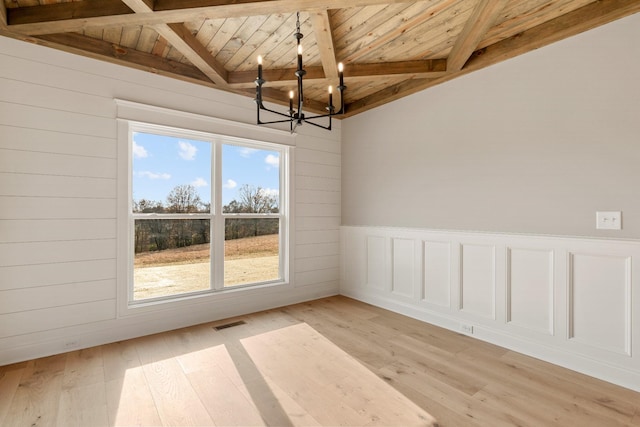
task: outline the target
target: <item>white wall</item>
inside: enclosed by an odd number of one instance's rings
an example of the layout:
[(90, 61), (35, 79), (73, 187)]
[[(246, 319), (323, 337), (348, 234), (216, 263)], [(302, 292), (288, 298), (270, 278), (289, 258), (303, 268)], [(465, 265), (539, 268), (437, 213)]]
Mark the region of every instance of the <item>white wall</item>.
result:
[(116, 98), (247, 123), (255, 121), (255, 104), (250, 99), (5, 38), (0, 37), (0, 365), (16, 361), (145, 334), (338, 293), (340, 202), (340, 122), (334, 132), (318, 131), (305, 127), (296, 138), (293, 186), (295, 199), (294, 214), (295, 233), (293, 286), (247, 291), (194, 300), (189, 304), (162, 312), (118, 318), (116, 303), (118, 290), (116, 265), (117, 231), (116, 200), (118, 154), (117, 149)]
[[(343, 121), (342, 192), (342, 262), (341, 293), (457, 331), (465, 324), (473, 327), (473, 336), (640, 391), (640, 264), (640, 26), (640, 13)], [(623, 231), (595, 230), (596, 210), (622, 210)]]
[[(343, 201), (342, 220), (345, 225), (380, 225), (445, 229), (624, 238), (640, 238), (640, 147), (638, 136), (640, 132), (640, 13), (487, 68), (345, 120), (343, 124)], [(624, 230), (615, 232), (595, 230), (595, 214), (597, 210), (623, 211)]]

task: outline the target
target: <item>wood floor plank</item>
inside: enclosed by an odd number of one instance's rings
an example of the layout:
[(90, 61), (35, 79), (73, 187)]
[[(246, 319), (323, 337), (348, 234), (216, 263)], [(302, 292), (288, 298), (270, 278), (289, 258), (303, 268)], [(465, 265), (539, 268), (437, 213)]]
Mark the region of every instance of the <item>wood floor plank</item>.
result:
[(109, 422), (107, 410), (106, 392), (104, 382), (99, 382), (91, 384), (71, 387), (63, 387), (59, 401), (59, 407), (56, 425), (68, 427), (84, 427), (88, 426), (97, 427), (109, 427)]
[[(262, 426), (266, 425), (253, 401), (246, 396), (222, 371), (217, 365), (205, 370), (192, 371), (187, 376), (193, 387), (216, 425), (225, 426)], [(201, 366), (207, 362), (203, 360)]]
[(136, 340), (128, 340), (109, 344), (102, 346), (103, 366), (104, 370), (106, 401), (109, 423), (113, 426), (157, 426), (162, 425), (158, 412), (140, 362), (136, 347)]
[(64, 372), (62, 385), (64, 389), (69, 389), (98, 383), (103, 385), (105, 380), (104, 373), (102, 353), (102, 347), (93, 347), (87, 349), (79, 350), (68, 353)]
[(142, 365), (142, 369), (157, 408), (162, 424), (172, 426), (177, 425), (182, 426), (215, 425), (182, 369), (178, 361), (174, 358), (170, 349), (165, 340), (164, 334), (159, 334), (137, 340), (137, 351)]
[(120, 379), (126, 376), (130, 369), (142, 367), (136, 348), (135, 340), (130, 340), (112, 343), (102, 346), (103, 366), (105, 381), (110, 381)]
[(110, 426), (161, 426), (162, 422), (150, 389), (143, 371), (142, 367), (132, 367), (126, 370), (121, 377), (107, 381), (105, 385), (106, 401)]
[(62, 391), (62, 383), (67, 355), (62, 354), (30, 361), (27, 365), (6, 417), (9, 425), (22, 426), (55, 426), (57, 420), (60, 396)]
[(9, 425), (9, 423), (5, 421), (10, 407), (19, 385), (19, 384), (27, 363), (23, 363), (18, 366), (16, 365), (12, 365), (4, 367), (0, 367), (0, 425)]
[(62, 379), (62, 389), (59, 401), (57, 420), (57, 425), (71, 427), (96, 426), (94, 427), (108, 426), (108, 420), (102, 352), (102, 347), (95, 347), (86, 349), (74, 351), (67, 354), (64, 373)]

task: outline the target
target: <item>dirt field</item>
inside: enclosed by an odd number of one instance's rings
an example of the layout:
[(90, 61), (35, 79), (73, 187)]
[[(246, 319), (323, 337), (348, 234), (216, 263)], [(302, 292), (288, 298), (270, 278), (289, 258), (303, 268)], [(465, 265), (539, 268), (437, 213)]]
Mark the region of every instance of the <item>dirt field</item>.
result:
[[(209, 244), (155, 252), (150, 252), (136, 255), (134, 262), (134, 299), (137, 300), (209, 289), (210, 264), (209, 259)], [(233, 240), (225, 242), (225, 286), (230, 286), (278, 279), (279, 274), (278, 235), (269, 235), (250, 238)]]

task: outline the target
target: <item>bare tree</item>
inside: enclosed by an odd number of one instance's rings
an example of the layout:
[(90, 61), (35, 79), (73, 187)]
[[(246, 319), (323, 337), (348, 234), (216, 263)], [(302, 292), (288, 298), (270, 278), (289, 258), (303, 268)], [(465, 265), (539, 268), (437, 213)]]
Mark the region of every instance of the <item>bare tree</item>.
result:
[(239, 204), (242, 213), (274, 213), (278, 212), (278, 200), (275, 195), (271, 194), (261, 187), (247, 184), (243, 184), (238, 190), (239, 196), (238, 206)]
[(133, 201), (133, 211), (135, 212), (144, 213), (163, 212), (164, 210), (163, 204), (160, 202), (146, 199), (142, 199)]
[[(232, 201), (223, 207), (224, 213), (277, 213), (279, 209), (277, 196), (267, 191), (259, 186), (244, 184), (238, 189), (238, 199)], [(278, 219), (256, 219), (230, 218), (225, 221), (225, 240), (231, 240), (246, 237), (278, 233)]]
[(179, 185), (173, 188), (167, 197), (167, 212), (176, 213), (193, 213), (200, 212), (204, 206), (196, 189), (193, 185), (187, 184)]

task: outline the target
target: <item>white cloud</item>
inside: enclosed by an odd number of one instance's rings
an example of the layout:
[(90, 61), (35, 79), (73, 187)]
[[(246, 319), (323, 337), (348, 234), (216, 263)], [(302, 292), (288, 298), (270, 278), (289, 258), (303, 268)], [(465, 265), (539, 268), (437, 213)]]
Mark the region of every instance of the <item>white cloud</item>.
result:
[(227, 189), (232, 189), (237, 187), (237, 182), (231, 179), (228, 179), (226, 183), (222, 186)]
[(153, 180), (158, 179), (167, 180), (171, 178), (171, 175), (167, 173), (156, 173), (148, 171), (138, 171), (140, 172), (136, 172), (138, 176), (145, 177), (146, 177)]
[(204, 187), (208, 185), (207, 181), (200, 177), (198, 178), (197, 178), (190, 184), (197, 188), (200, 187)]
[(239, 155), (246, 158), (249, 157), (254, 153), (258, 151), (258, 149), (249, 148), (245, 147), (243, 147), (239, 149)]
[(185, 160), (194, 160), (197, 151), (197, 147), (196, 147), (190, 143), (189, 142), (179, 141), (179, 156)]
[(268, 154), (265, 159), (265, 163), (271, 167), (278, 168), (280, 163), (279, 156), (274, 156), (276, 155)]
[(145, 148), (141, 145), (138, 145), (134, 140), (133, 142), (132, 151), (134, 158), (144, 158), (148, 157), (148, 153)]
[(262, 189), (262, 193), (269, 196), (273, 196), (277, 197), (279, 195), (279, 191), (278, 189), (264, 188)]

